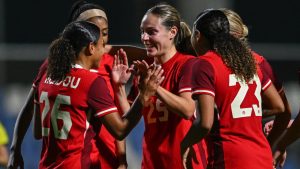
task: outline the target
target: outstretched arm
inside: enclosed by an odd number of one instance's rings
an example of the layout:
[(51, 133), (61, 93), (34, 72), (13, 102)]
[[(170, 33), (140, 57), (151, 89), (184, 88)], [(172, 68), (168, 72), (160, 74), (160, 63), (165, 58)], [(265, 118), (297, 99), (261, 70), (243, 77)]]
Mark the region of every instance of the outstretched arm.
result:
[(145, 48), (140, 47), (132, 45), (106, 45), (105, 47), (106, 53), (107, 53), (113, 56), (114, 55), (116, 54), (118, 50), (123, 49), (124, 49), (129, 57), (129, 62), (131, 62), (135, 60), (141, 60), (146, 58), (147, 54)]
[(31, 88), (26, 101), (17, 118), (15, 125), (13, 137), (11, 145), (11, 151), (9, 159), (8, 168), (11, 169), (18, 168), (19, 165), (22, 168), (24, 168), (24, 164), (23, 159), (21, 153), (21, 145), (23, 141), (25, 135), (27, 131), (33, 116), (33, 111), (34, 103), (33, 105), (34, 99), (34, 88)]

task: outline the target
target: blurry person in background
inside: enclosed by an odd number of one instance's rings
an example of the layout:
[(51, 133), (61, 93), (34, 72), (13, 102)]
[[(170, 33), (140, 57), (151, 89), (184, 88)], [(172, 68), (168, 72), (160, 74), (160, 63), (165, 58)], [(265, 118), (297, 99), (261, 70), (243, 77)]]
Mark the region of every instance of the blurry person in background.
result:
[(8, 162), (9, 155), (7, 147), (9, 141), (8, 136), (4, 127), (0, 121), (0, 166), (2, 167), (6, 167)]

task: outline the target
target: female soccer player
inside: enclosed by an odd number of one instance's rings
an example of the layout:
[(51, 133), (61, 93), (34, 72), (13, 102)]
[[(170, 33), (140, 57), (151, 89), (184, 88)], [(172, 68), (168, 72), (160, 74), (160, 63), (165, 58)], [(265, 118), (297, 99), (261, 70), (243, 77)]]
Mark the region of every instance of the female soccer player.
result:
[[(199, 58), (197, 62), (193, 64), (192, 77), (192, 82), (193, 98), (197, 101), (197, 105), (200, 115), (200, 120), (196, 128), (191, 129), (181, 143), (181, 148), (184, 161), (188, 152), (189, 146), (201, 140), (210, 132), (208, 136), (208, 168), (259, 168), (263, 169), (272, 168), (272, 153), (269, 144), (262, 131), (261, 120), (262, 115), (261, 102), (262, 98), (261, 93), (271, 109), (267, 110), (274, 113), (284, 111), (284, 106), (280, 97), (268, 76), (264, 74), (256, 63), (247, 45), (243, 42), (229, 33), (230, 26), (226, 16), (221, 10), (206, 10), (198, 15), (193, 25), (192, 44)], [(214, 114), (214, 108), (215, 104), (218, 112)]]
[[(180, 143), (187, 131), (191, 126), (195, 109), (195, 105), (191, 97), (191, 81), (190, 66), (194, 58), (192, 55), (183, 54), (189, 51), (188, 44), (190, 36), (190, 32), (186, 24), (181, 21), (178, 11), (172, 6), (165, 4), (159, 4), (149, 9), (144, 16), (141, 22), (141, 39), (146, 48), (148, 56), (152, 58), (152, 62), (145, 62), (135, 61), (136, 67), (143, 67), (147, 68), (148, 63), (152, 63), (155, 65), (159, 65), (163, 68), (165, 78), (160, 87), (158, 87), (156, 94), (147, 104), (143, 110), (143, 116), (145, 124), (145, 130), (143, 138), (143, 147), (142, 169), (154, 169), (181, 168), (180, 148), (179, 147)], [(198, 146), (204, 146), (200, 144), (194, 147), (198, 161), (193, 163), (193, 168), (205, 168), (205, 160), (201, 161), (200, 151)], [(123, 95), (123, 101), (126, 102), (126, 96)]]
[[(87, 123), (87, 113), (91, 110), (93, 118), (98, 118), (102, 121), (98, 125), (104, 124), (111, 134), (118, 139), (123, 139), (137, 123), (141, 117), (141, 113), (139, 113), (144, 105), (156, 91), (162, 78), (162, 72), (161, 68), (154, 68), (147, 72), (146, 76), (142, 78), (139, 95), (128, 112), (121, 118), (110, 94), (107, 87), (105, 80), (100, 76), (89, 70), (97, 68), (104, 52), (104, 42), (101, 36), (99, 27), (92, 23), (84, 21), (78, 21), (68, 24), (59, 38), (53, 41), (49, 49), (48, 65), (47, 72), (41, 79), (38, 90), (40, 109), (42, 113), (43, 155), (40, 161), (39, 168), (89, 168), (89, 147), (87, 143), (91, 141), (87, 131), (89, 127), (89, 123)], [(120, 78), (119, 69), (122, 65), (117, 57), (113, 67), (114, 78)]]
[[(113, 58), (111, 55), (115, 53), (119, 48), (123, 48), (131, 56), (145, 56), (146, 50), (131, 46), (115, 46), (107, 45), (108, 37), (108, 22), (106, 14), (103, 8), (98, 5), (84, 1), (77, 1), (72, 7), (70, 16), (69, 21), (82, 20), (87, 20), (96, 24), (100, 27), (103, 37), (104, 43), (106, 44), (105, 49), (108, 54), (104, 54), (99, 66), (98, 73), (103, 76), (107, 83), (110, 92), (113, 98), (114, 97), (114, 93), (112, 89), (111, 80), (111, 73), (113, 62)], [(32, 89), (30, 91), (27, 99), (22, 109), (19, 114), (17, 121), (16, 120), (14, 135), (11, 147), (11, 151), (10, 158), (8, 166), (16, 166), (20, 165), (23, 166), (23, 161), (21, 153), (21, 144), (23, 140), (25, 134), (30, 124), (33, 114), (34, 104), (34, 95), (35, 89), (39, 86), (40, 79), (45, 72), (48, 64), (46, 59), (41, 67), (38, 76), (35, 78)], [(99, 136), (96, 143), (98, 148), (107, 151), (101, 151), (100, 157), (100, 163), (102, 168), (113, 169), (113, 168), (122, 167), (126, 168), (126, 164), (125, 143), (116, 141), (103, 126), (100, 131)], [(36, 138), (41, 138), (41, 131), (40, 118), (39, 113), (36, 113), (34, 117), (35, 117), (34, 134)], [(36, 96), (35, 100), (39, 100)]]
[[(260, 67), (270, 78), (277, 90), (280, 96), (283, 101), (285, 108), (285, 112), (280, 114), (276, 115), (275, 121), (273, 122), (272, 127), (273, 129), (267, 132), (267, 138), (269, 142), (271, 147), (273, 147), (276, 141), (284, 131), (289, 123), (289, 122), (291, 115), (291, 109), (285, 94), (284, 89), (282, 83), (278, 78), (272, 69), (271, 65), (268, 62), (264, 57), (260, 55), (253, 51), (252, 50), (252, 54), (255, 58)], [(224, 9), (220, 9), (226, 16), (229, 22), (230, 26), (230, 34), (231, 34), (238, 38), (247, 43), (248, 29), (239, 15), (235, 12), (231, 10), (222, 8)]]

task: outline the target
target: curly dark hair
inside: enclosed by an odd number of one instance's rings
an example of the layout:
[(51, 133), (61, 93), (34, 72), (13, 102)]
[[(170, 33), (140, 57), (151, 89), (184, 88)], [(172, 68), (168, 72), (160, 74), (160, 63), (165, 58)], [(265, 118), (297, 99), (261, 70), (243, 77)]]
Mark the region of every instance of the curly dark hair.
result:
[(66, 26), (60, 37), (52, 42), (49, 49), (48, 64), (47, 73), (47, 77), (50, 77), (51, 80), (55, 82), (59, 82), (65, 79), (67, 73), (69, 73), (73, 64), (75, 64), (75, 61), (83, 47), (85, 47), (92, 43), (96, 44), (100, 36), (100, 29), (95, 25), (89, 22), (83, 21), (77, 21), (71, 23)]
[(252, 79), (256, 73), (256, 63), (254, 58), (251, 53), (250, 47), (246, 43), (235, 37), (228, 32), (230, 31), (229, 22), (226, 16), (222, 11), (218, 10), (209, 9), (199, 14), (195, 22), (194, 21), (195, 28), (205, 36), (209, 42), (212, 50), (216, 51), (221, 57), (226, 66), (230, 68), (233, 73), (239, 78), (243, 80), (248, 81)]

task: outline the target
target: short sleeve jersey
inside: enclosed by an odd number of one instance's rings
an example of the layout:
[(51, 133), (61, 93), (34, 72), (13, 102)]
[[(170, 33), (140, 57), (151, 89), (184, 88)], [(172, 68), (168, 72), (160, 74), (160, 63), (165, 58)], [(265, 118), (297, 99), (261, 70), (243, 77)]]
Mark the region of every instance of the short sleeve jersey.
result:
[(48, 60), (46, 59), (42, 64), (39, 69), (38, 75), (36, 76), (33, 82), (33, 88), (38, 89), (38, 86), (40, 82), (42, 77), (43, 77), (44, 74), (46, 74), (48, 65)]
[(104, 54), (102, 57), (101, 61), (99, 63), (98, 74), (102, 76), (105, 80), (107, 84), (109, 91), (112, 97), (114, 98), (114, 93), (113, 88), (111, 84), (111, 76), (112, 70), (114, 59), (114, 57), (108, 54)]
[[(99, 164), (101, 165), (101, 168), (105, 168), (110, 169), (116, 168), (118, 165), (118, 161), (116, 152), (115, 139), (104, 126), (102, 126), (94, 144), (97, 146), (93, 146), (94, 151), (93, 149), (91, 156), (92, 160), (96, 167), (97, 168)], [(114, 92), (111, 83), (111, 75), (114, 58), (110, 55), (105, 53), (102, 57), (101, 61), (99, 63), (99, 67), (97, 71), (98, 74), (105, 79), (110, 94), (114, 99)], [(37, 89), (40, 81), (44, 74), (46, 73), (48, 65), (48, 60), (46, 59), (41, 66), (40, 66), (38, 75), (36, 77), (33, 82), (33, 86), (36, 90)], [(100, 163), (97, 161), (101, 160), (100, 161)]]
[(198, 61), (194, 64), (192, 74), (192, 87), (193, 99), (197, 95), (205, 94), (206, 95), (213, 95), (218, 112), (215, 116), (213, 127), (208, 137), (208, 166), (212, 168), (232, 168), (247, 169), (251, 168), (260, 169), (272, 169), (272, 153), (269, 145), (262, 131), (262, 123), (261, 92), (266, 89), (271, 85), (271, 81), (266, 74), (263, 73), (257, 65), (257, 73), (253, 79), (247, 83), (246, 83), (235, 76), (232, 72), (224, 63), (219, 55), (212, 51), (208, 51), (205, 55), (199, 57)]
[[(180, 143), (188, 131), (192, 124), (192, 120), (186, 120), (176, 114), (166, 107), (166, 106), (158, 97), (152, 97), (143, 110), (143, 114), (145, 125), (145, 130), (143, 140), (143, 150), (142, 169), (154, 169), (183, 168), (180, 152)], [(161, 66), (164, 71), (165, 78), (161, 85), (165, 89), (176, 95), (185, 92), (191, 92), (191, 65), (194, 58), (193, 56), (185, 55), (177, 52), (173, 57)], [(204, 168), (199, 153), (199, 149), (196, 144), (194, 150), (196, 151), (197, 159), (201, 162), (197, 164), (193, 164), (195, 168), (200, 169)]]
[(269, 62), (262, 56), (253, 51), (252, 50), (252, 54), (254, 57), (261, 70), (265, 72), (268, 75), (275, 87), (279, 93), (283, 91), (283, 87), (282, 82), (276, 75), (271, 66)]
[(88, 168), (90, 164), (88, 160), (81, 158), (87, 156), (82, 153), (91, 153), (87, 151), (84, 142), (91, 142), (87, 138), (92, 139), (92, 137), (87, 135), (88, 134), (89, 124), (87, 121), (87, 112), (92, 111), (95, 118), (100, 118), (110, 113), (118, 111), (109, 93), (105, 80), (96, 74), (84, 69), (78, 67), (74, 67), (62, 82), (56, 83), (44, 75), (41, 80), (38, 91), (39, 95), (40, 111), (42, 114), (42, 125), (43, 145), (42, 156), (40, 161), (39, 168), (74, 168), (72, 169)]

